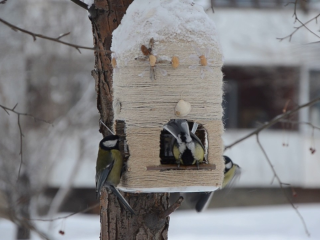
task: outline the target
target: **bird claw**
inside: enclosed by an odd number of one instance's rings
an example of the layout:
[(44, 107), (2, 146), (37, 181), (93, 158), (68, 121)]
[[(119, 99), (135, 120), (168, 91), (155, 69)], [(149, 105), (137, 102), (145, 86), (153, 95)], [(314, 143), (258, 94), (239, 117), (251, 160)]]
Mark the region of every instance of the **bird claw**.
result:
[(178, 170), (180, 167), (180, 161), (175, 163), (177, 163)]
[(199, 170), (199, 162), (200, 161), (196, 160), (197, 169)]

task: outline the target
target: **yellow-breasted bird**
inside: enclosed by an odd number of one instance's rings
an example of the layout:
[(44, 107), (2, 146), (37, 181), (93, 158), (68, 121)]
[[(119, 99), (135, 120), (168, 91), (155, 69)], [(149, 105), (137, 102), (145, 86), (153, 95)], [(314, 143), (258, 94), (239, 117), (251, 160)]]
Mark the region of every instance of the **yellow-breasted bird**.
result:
[(199, 138), (195, 134), (196, 129), (198, 125), (195, 122), (191, 132), (189, 129), (188, 122), (183, 119), (175, 119), (164, 125), (164, 129), (171, 133), (175, 139), (175, 141), (173, 144), (173, 149), (172, 149), (175, 160), (176, 158), (176, 162), (180, 167), (180, 164), (187, 165), (191, 165), (196, 164), (199, 168), (199, 163), (203, 162), (205, 152), (204, 147)]
[(99, 149), (96, 166), (96, 190), (97, 198), (100, 196), (103, 185), (105, 185), (116, 195), (118, 199), (122, 204), (125, 208), (125, 209), (133, 214), (136, 214), (131, 207), (125, 199), (117, 189), (116, 186), (119, 184), (123, 168), (124, 161), (121, 153), (119, 149), (119, 136), (115, 135), (109, 135), (101, 140), (99, 145)]
[[(234, 181), (238, 179), (240, 177), (241, 171), (239, 165), (235, 164), (229, 157), (223, 155), (224, 159), (225, 166), (224, 173), (224, 177), (221, 189), (225, 188), (227, 186), (232, 185)], [(197, 192), (195, 193), (188, 193), (184, 194), (186, 202), (195, 207), (195, 208), (197, 212), (201, 212), (206, 206), (210, 201), (211, 198), (213, 194), (213, 192)]]

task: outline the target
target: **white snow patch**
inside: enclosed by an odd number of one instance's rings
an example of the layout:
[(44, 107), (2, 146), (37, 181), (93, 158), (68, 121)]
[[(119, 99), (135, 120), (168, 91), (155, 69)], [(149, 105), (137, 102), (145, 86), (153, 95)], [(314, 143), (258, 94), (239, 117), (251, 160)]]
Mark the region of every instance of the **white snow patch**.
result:
[[(319, 226), (320, 218), (320, 204), (301, 204), (298, 208), (305, 220), (311, 235), (309, 238), (305, 233), (303, 226), (295, 212), (289, 205), (260, 207), (213, 209), (200, 213), (193, 211), (177, 211), (170, 215), (169, 240), (175, 240), (181, 239), (186, 240), (192, 240), (196, 239), (207, 240), (215, 239), (224, 240), (285, 240), (283, 239), (292, 240), (316, 240), (320, 239), (320, 230)], [(53, 239), (84, 240), (99, 239), (100, 229), (100, 221), (98, 215), (78, 214), (66, 219), (55, 221), (49, 234)], [(0, 227), (1, 239), (11, 240), (15, 239), (15, 225), (11, 222), (6, 220), (0, 219)], [(39, 229), (46, 231), (50, 222), (45, 222), (37, 221), (36, 223)], [(31, 237), (32, 240), (40, 239), (34, 232)], [(68, 215), (68, 213), (61, 213), (55, 217), (60, 217)], [(66, 234), (60, 235), (59, 230), (63, 230)]]
[[(188, 240), (192, 240), (196, 239), (207, 240), (215, 239), (224, 240), (257, 240), (281, 240), (285, 239), (292, 240), (316, 240), (320, 239), (320, 230), (319, 226), (320, 218), (320, 204), (301, 204), (298, 208), (305, 220), (311, 235), (309, 238), (305, 233), (303, 226), (295, 212), (289, 205), (260, 207), (213, 209), (200, 213), (193, 211), (177, 211), (170, 215), (169, 240), (176, 240), (181, 239)], [(100, 221), (98, 215), (78, 214), (66, 219), (55, 221), (49, 234), (53, 239), (84, 240), (99, 239), (100, 229)], [(1, 239), (11, 240), (15, 239), (15, 225), (8, 220), (0, 219), (0, 227)], [(50, 222), (45, 222), (37, 221), (36, 223), (39, 229), (46, 231)], [(34, 232), (31, 237), (32, 240), (40, 239)], [(61, 213), (55, 217), (62, 217), (68, 215), (68, 213)], [(60, 235), (58, 230), (63, 230), (66, 235)]]
[(135, 0), (129, 7), (121, 23), (116, 30), (114, 30), (111, 50), (115, 52), (119, 56), (127, 55), (126, 57), (139, 54), (141, 45), (147, 45), (152, 37), (156, 43), (163, 40), (167, 42), (180, 40), (190, 42), (190, 41), (195, 42), (199, 45), (205, 45), (209, 42), (215, 42), (219, 47), (220, 45), (218, 39), (215, 25), (205, 12), (202, 6), (190, 0), (161, 0), (157, 1), (143, 0)]

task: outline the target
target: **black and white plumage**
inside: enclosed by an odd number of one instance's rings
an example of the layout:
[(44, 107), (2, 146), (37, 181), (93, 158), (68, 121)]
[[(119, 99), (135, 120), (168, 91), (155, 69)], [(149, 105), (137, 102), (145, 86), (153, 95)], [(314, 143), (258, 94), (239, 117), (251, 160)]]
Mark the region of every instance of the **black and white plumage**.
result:
[(102, 187), (105, 185), (111, 190), (113, 194), (115, 194), (120, 202), (125, 208), (125, 209), (133, 214), (135, 214), (133, 210), (129, 204), (126, 200), (117, 189), (116, 186), (119, 184), (123, 168), (124, 161), (121, 153), (119, 149), (119, 136), (115, 135), (109, 135), (101, 140), (99, 145), (99, 149), (96, 166), (96, 193), (98, 198), (100, 196)]
[(172, 150), (178, 166), (181, 164), (186, 165), (191, 165), (196, 164), (199, 168), (199, 163), (202, 163), (204, 161), (205, 149), (201, 141), (195, 134), (198, 124), (194, 123), (192, 130), (190, 132), (187, 120), (181, 119), (173, 119), (168, 124), (164, 125), (164, 129), (171, 133), (175, 139)]
[[(195, 208), (196, 212), (200, 212), (208, 206), (213, 195), (213, 192), (196, 192), (192, 193), (187, 193), (183, 194), (185, 199), (187, 203), (188, 204)], [(223, 156), (225, 165), (223, 182), (221, 187), (222, 189), (228, 186), (232, 186), (234, 182), (239, 179), (241, 172), (239, 165), (235, 164), (229, 157), (225, 156)]]

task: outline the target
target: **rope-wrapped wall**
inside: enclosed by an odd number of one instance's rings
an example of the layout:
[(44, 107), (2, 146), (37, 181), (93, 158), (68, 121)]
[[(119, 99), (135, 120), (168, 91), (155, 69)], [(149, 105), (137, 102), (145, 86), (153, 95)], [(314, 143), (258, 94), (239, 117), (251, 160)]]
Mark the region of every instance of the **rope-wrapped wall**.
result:
[[(143, 55), (140, 48), (134, 49), (129, 53), (119, 56), (114, 54), (117, 65), (114, 71), (114, 97), (115, 119), (126, 121), (126, 137), (130, 152), (130, 157), (128, 161), (128, 170), (118, 187), (128, 190), (137, 190), (160, 189), (164, 188), (179, 192), (180, 187), (199, 186), (199, 192), (202, 186), (220, 187), (222, 181), (224, 165), (222, 160), (223, 148), (221, 136), (223, 132), (222, 115), (222, 74), (221, 70), (222, 62), (222, 56), (215, 43), (209, 43), (205, 46), (199, 46), (195, 43), (186, 42), (177, 40), (176, 42), (156, 42), (151, 52), (158, 58), (154, 69), (155, 73), (155, 79), (150, 80), (150, 64), (148, 60), (143, 60)], [(181, 98), (191, 104), (191, 110), (189, 114), (181, 118), (203, 124), (208, 133), (208, 140), (209, 144), (208, 157), (209, 164), (216, 164), (216, 170), (176, 170), (164, 171), (146, 170), (148, 166), (160, 165), (159, 153), (160, 149), (160, 133), (164, 126), (169, 120), (178, 118), (174, 112), (175, 106)], [(198, 58), (191, 55), (199, 55), (199, 52), (205, 56), (208, 61), (208, 66), (200, 66)], [(180, 63), (178, 69), (173, 69), (170, 62), (173, 56), (178, 56)], [(133, 58), (139, 56), (138, 61)], [(209, 54), (207, 49), (211, 50)]]

